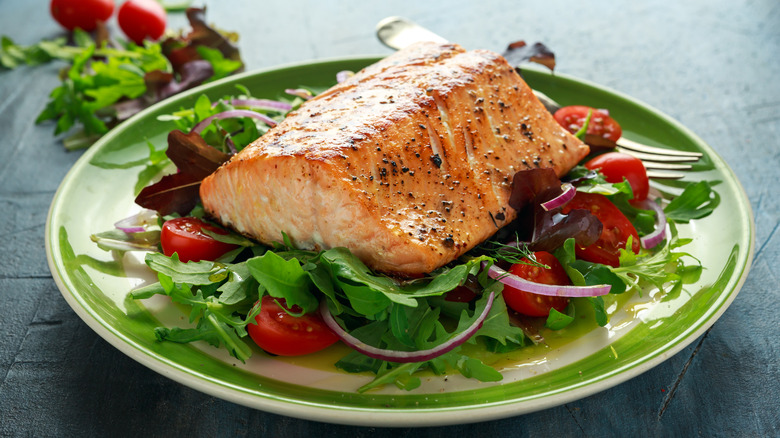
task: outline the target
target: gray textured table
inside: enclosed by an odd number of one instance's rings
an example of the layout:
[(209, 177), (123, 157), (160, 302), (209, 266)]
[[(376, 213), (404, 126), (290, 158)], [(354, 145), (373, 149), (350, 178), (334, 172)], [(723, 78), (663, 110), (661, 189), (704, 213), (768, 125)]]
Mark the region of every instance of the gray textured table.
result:
[[(659, 366), (623, 384), (587, 398), (535, 413), (486, 423), (415, 430), (348, 427), (294, 419), (257, 411), (199, 393), (172, 381), (131, 360), (92, 332), (73, 312), (60, 295), (47, 267), (43, 233), (48, 206), (61, 180), (81, 154), (64, 152), (50, 125), (35, 126), (32, 120), (46, 102), (46, 95), (57, 83), (58, 64), (0, 72), (0, 201), (2, 208), (0, 255), (0, 436), (312, 436), (587, 436), (780, 436), (780, 367), (778, 286), (780, 203), (776, 178), (780, 178), (780, 4), (775, 0), (725, 1), (561, 2), (459, 1), (327, 2), (291, 0), (277, 4), (232, 0), (207, 2), (209, 20), (241, 34), (240, 46), (249, 70), (317, 58), (390, 53), (374, 38), (374, 23), (388, 15), (404, 15), (469, 48), (501, 49), (512, 40), (545, 41), (558, 55), (558, 71), (610, 87), (643, 101), (674, 117), (702, 137), (730, 164), (743, 184), (753, 207), (758, 234), (752, 272), (731, 307), (705, 335)], [(0, 31), (27, 45), (61, 32), (49, 16), (47, 1), (1, 0)], [(183, 17), (172, 17), (172, 28), (184, 25)]]

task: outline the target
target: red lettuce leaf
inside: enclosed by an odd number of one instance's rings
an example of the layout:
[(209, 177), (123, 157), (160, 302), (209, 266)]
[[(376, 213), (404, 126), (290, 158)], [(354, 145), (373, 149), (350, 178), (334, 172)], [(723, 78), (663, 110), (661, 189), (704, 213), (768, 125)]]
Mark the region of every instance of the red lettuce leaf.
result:
[(229, 155), (224, 153), (213, 147), (207, 144), (199, 134), (195, 133), (186, 134), (179, 130), (175, 130), (169, 133), (168, 140), (169, 145), (166, 153), (171, 160), (176, 164), (180, 172), (190, 173), (202, 179), (214, 172), (221, 164), (228, 160)]
[(154, 88), (149, 88), (154, 90), (158, 101), (201, 84), (213, 76), (214, 70), (212, 66), (208, 61), (202, 60), (194, 60), (188, 62), (181, 66), (179, 73), (181, 78), (177, 81), (173, 80)]
[[(203, 59), (198, 52), (197, 47), (207, 47), (221, 51), (225, 59), (243, 62), (238, 48), (229, 38), (230, 34), (226, 34), (208, 25), (205, 20), (205, 7), (203, 8), (188, 8), (186, 14), (192, 29), (187, 35), (177, 38), (169, 38), (162, 42), (163, 52), (169, 60), (175, 72), (181, 74), (185, 65), (191, 61)], [(237, 73), (243, 70), (243, 66), (233, 72)]]
[(520, 230), (532, 229), (529, 248), (534, 251), (546, 251), (551, 252), (563, 244), (566, 239), (573, 238), (579, 246), (587, 246), (595, 242), (600, 235), (603, 226), (599, 220), (587, 210), (573, 210), (568, 214), (561, 213), (561, 207), (549, 210), (542, 209), (541, 204), (562, 194), (561, 182), (551, 168), (536, 168), (517, 172), (513, 177), (512, 188), (508, 205), (518, 211), (518, 219), (515, 225)]
[(540, 64), (545, 66), (551, 70), (554, 70), (556, 63), (554, 53), (542, 43), (538, 42), (530, 46), (523, 40), (510, 43), (503, 55), (508, 61), (512, 65), (516, 67), (523, 63), (532, 62)]
[(509, 205), (516, 210), (520, 212), (529, 205), (539, 204), (555, 197), (562, 193), (561, 182), (552, 168), (535, 168), (519, 171), (514, 175), (512, 183), (512, 189), (509, 200)]
[(177, 173), (164, 176), (160, 181), (150, 186), (145, 187), (139, 194), (136, 199), (136, 203), (142, 207), (158, 211), (161, 216), (169, 215), (175, 213), (182, 215), (186, 215), (196, 206), (199, 196), (199, 189), (202, 179), (194, 177), (190, 174), (182, 173)]
[(546, 251), (551, 252), (560, 247), (569, 238), (574, 238), (577, 245), (584, 247), (595, 243), (602, 231), (603, 225), (596, 217), (587, 210), (578, 209), (572, 210), (567, 214), (560, 213), (560, 208), (547, 211), (537, 205), (535, 212), (534, 231), (529, 248), (534, 251)]
[(166, 154), (179, 169), (177, 173), (165, 176), (158, 182), (143, 189), (136, 198), (135, 202), (142, 207), (158, 211), (160, 215), (167, 215), (175, 213), (182, 215), (188, 214), (195, 206), (199, 199), (199, 189), (201, 181), (216, 170), (223, 163), (229, 159), (228, 155), (208, 145), (199, 134), (195, 133), (186, 134), (178, 130), (173, 130), (168, 137), (168, 147)]

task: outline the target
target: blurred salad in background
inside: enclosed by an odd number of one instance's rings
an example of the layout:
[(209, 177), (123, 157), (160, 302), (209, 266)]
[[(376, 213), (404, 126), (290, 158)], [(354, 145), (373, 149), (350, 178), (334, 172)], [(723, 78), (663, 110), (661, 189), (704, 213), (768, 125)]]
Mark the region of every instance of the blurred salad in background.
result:
[[(127, 0), (117, 9), (112, 0), (52, 0), (50, 4), (51, 16), (69, 32), (67, 36), (43, 40), (28, 46), (17, 44), (8, 36), (2, 36), (0, 47), (0, 68), (11, 69), (24, 65), (35, 66), (55, 60), (65, 60), (69, 65), (60, 71), (61, 84), (51, 91), (48, 101), (37, 118), (35, 123), (55, 122), (54, 135), (67, 134), (62, 143), (69, 150), (86, 148), (117, 124), (150, 105), (185, 90), (241, 71), (245, 68), (237, 46), (238, 34), (219, 29), (207, 23), (205, 8), (187, 8), (185, 3), (160, 3), (153, 0)], [(166, 30), (167, 16), (166, 8), (170, 10), (184, 10), (191, 29), (178, 31)], [(124, 37), (114, 37), (106, 23), (115, 15)]]

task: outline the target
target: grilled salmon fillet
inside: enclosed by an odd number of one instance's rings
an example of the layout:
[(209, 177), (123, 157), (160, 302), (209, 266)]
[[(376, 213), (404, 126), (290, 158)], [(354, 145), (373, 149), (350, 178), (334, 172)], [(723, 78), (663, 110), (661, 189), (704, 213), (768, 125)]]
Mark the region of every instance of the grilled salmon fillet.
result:
[(429, 272), (451, 261), (483, 241), (517, 216), (508, 203), (513, 175), (520, 170), (537, 167), (551, 167), (561, 177), (590, 151), (587, 146), (558, 125), (504, 57), (486, 50), (467, 51), (454, 44), (419, 43), (384, 59), (310, 100), (204, 180), (199, 192), (206, 211), (217, 221), (264, 243), (280, 241), (285, 232), (299, 248), (318, 250), (346, 246), (371, 269), (392, 274), (411, 275)]

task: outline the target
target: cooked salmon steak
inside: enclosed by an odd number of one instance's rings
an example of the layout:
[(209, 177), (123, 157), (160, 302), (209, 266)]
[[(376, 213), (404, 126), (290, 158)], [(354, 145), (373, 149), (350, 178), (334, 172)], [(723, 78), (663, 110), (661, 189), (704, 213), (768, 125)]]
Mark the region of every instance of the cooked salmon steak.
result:
[(411, 275), (429, 272), (451, 261), (483, 241), (517, 216), (508, 203), (513, 175), (520, 170), (537, 167), (552, 167), (559, 176), (567, 172), (590, 151), (586, 145), (559, 126), (504, 57), (486, 50), (467, 51), (454, 44), (418, 43), (374, 64), (309, 101), (202, 181), (200, 195), (206, 211), (217, 221), (264, 243), (280, 241), (285, 232), (299, 248), (318, 250), (346, 246), (370, 268), (390, 274)]

